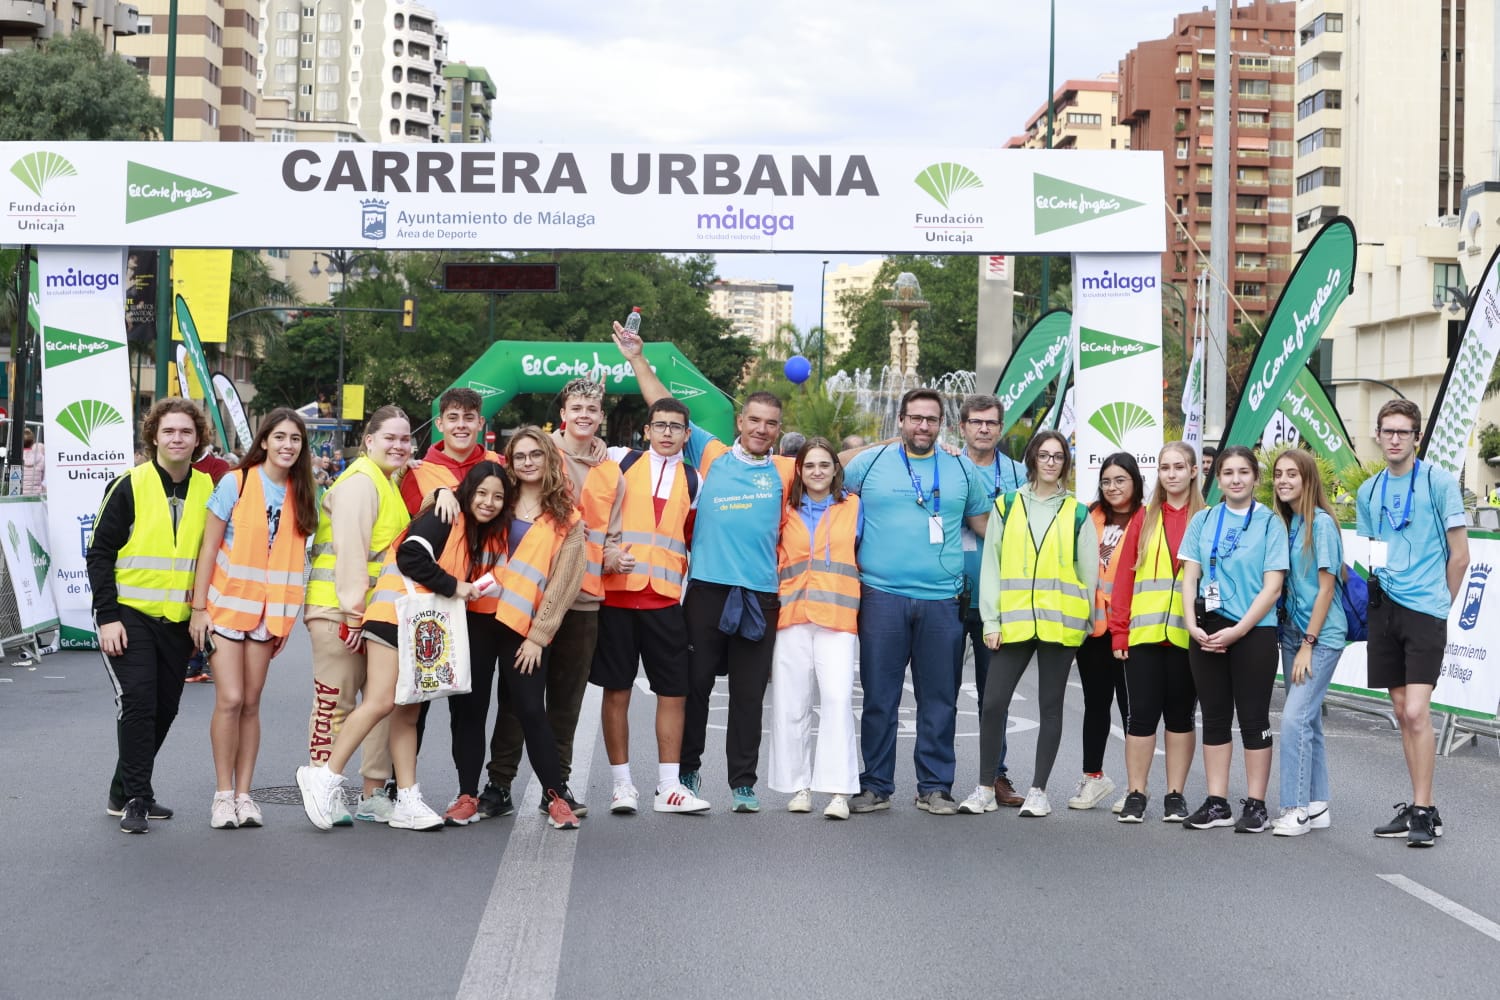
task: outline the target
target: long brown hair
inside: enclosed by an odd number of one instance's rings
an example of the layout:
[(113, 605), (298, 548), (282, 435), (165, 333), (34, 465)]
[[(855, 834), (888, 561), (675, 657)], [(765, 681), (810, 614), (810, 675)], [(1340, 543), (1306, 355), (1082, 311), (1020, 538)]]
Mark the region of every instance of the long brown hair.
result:
[[(1206, 506), (1199, 478), (1201, 471), (1198, 455), (1192, 446), (1183, 441), (1176, 440), (1165, 443), (1158, 455), (1158, 468), (1169, 451), (1180, 452), (1190, 470), (1191, 480), (1187, 492), (1188, 496), (1186, 514), (1189, 519)], [(1135, 568), (1138, 573), (1146, 567), (1154, 540), (1154, 530), (1165, 500), (1166, 491), (1158, 478), (1153, 488), (1150, 502), (1146, 506), (1141, 527)]]
[(281, 424), (287, 422), (293, 423), (301, 437), (301, 449), (288, 475), (288, 496), (299, 533), (306, 536), (315, 534), (318, 522), (317, 493), (313, 476), (310, 443), (305, 422), (301, 415), (291, 408), (279, 407), (270, 412), (262, 421), (259, 430), (240, 466), (247, 476), (254, 467), (265, 463), (268, 457), (266, 442), (273, 431)]
[(787, 493), (787, 505), (795, 510), (799, 508), (805, 492), (802, 480), (802, 473), (808, 454), (815, 449), (821, 449), (827, 452), (833, 460), (834, 472), (830, 487), (830, 498), (836, 503), (844, 501), (844, 470), (837, 451), (828, 439), (820, 436), (815, 436), (806, 440), (798, 452), (795, 461), (795, 468), (790, 489)]
[[(1290, 531), (1293, 515), (1301, 515), (1306, 529), (1306, 535), (1303, 541), (1306, 553), (1312, 556), (1314, 549), (1314, 518), (1319, 509), (1326, 511), (1337, 525), (1337, 517), (1328, 499), (1315, 461), (1310, 453), (1298, 447), (1288, 447), (1276, 455), (1272, 463), (1273, 477), (1273, 502), (1276, 510)], [(1295, 508), (1281, 500), (1274, 492), (1274, 469), (1284, 459), (1290, 461), (1297, 469), (1302, 485), (1302, 493)]]
[[(471, 574), (473, 569), (481, 564), (485, 551), (497, 542), (502, 548), (506, 542), (515, 507), (516, 488), (507, 471), (495, 461), (483, 460), (470, 469), (455, 491), (455, 497), (461, 509), (465, 531), (465, 540)], [(486, 479), (491, 477), (498, 478), (503, 484), (504, 496), (500, 512), (494, 519), (486, 524), (479, 523), (472, 515), (473, 498), (478, 488)]]
[(540, 503), (542, 511), (549, 515), (559, 530), (565, 530), (576, 506), (571, 491), (570, 481), (565, 470), (561, 453), (552, 438), (538, 427), (529, 424), (515, 431), (505, 447), (506, 464), (512, 475), (511, 484), (519, 491), (521, 485), (515, 475), (514, 453), (518, 442), (524, 438), (536, 441), (544, 456)]

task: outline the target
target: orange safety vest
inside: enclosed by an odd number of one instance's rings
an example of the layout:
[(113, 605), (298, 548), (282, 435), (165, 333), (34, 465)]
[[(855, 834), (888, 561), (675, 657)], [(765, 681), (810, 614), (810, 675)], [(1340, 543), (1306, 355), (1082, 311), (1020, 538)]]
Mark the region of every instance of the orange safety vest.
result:
[[(484, 552), (479, 565), (470, 567), (464, 518), (460, 514), (451, 525), (447, 541), (436, 561), (440, 567), (458, 580), (473, 582), (504, 562), (503, 536), (496, 534), (491, 547)], [(387, 550), (380, 574), (365, 612), (364, 620), (382, 622), (394, 625), (400, 623), (394, 601), (406, 593), (406, 579), (397, 566), (395, 553), (408, 537), (405, 531)], [(466, 602), (466, 610), (479, 614), (495, 614), (500, 600), (494, 596)], [(412, 588), (418, 593), (428, 593), (428, 589), (412, 581)]]
[(799, 511), (791, 506), (784, 507), (778, 547), (780, 610), (777, 628), (809, 622), (838, 632), (857, 633), (857, 618), (860, 600), (860, 580), (855, 551), (861, 498), (847, 494), (843, 501), (831, 504), (818, 524), (815, 538), (810, 536)]
[[(1096, 637), (1106, 634), (1108, 630), (1108, 620), (1116, 571), (1120, 561), (1123, 538), (1123, 534), (1112, 550), (1107, 564), (1101, 566), (1095, 593), (1095, 620), (1091, 634)], [(1106, 516), (1103, 508), (1092, 508), (1090, 512), (1096, 531), (1096, 537), (1102, 541), (1106, 523)], [(1142, 517), (1138, 509), (1136, 514), (1132, 515), (1132, 520)], [(1127, 521), (1126, 530), (1130, 527)]]
[(688, 466), (679, 462), (660, 522), (655, 516), (655, 492), (649, 456), (642, 454), (624, 473), (626, 491), (622, 514), (621, 544), (629, 547), (636, 560), (635, 569), (628, 574), (612, 574), (603, 581), (606, 591), (642, 591), (648, 587), (661, 596), (675, 599), (680, 597), (686, 576), (688, 551), (685, 536), (685, 525), (691, 506)]
[(511, 553), (497, 577), (503, 588), (496, 614), (497, 619), (523, 637), (528, 635), (534, 616), (540, 608), (549, 575), (564, 541), (581, 516), (576, 507), (571, 513), (565, 526), (557, 526), (550, 514), (545, 514), (531, 525), (515, 552)]
[(611, 511), (620, 486), (621, 470), (615, 462), (607, 459), (590, 469), (578, 500), (586, 533), (586, 567), (581, 590), (595, 597), (602, 598), (606, 589), (603, 574), (604, 545)]
[(289, 478), (280, 524), (274, 541), (269, 541), (264, 488), (258, 468), (235, 471), (240, 481), (240, 496), (230, 519), (234, 529), (234, 547), (221, 543), (215, 559), (207, 601), (210, 619), (217, 626), (250, 633), (264, 620), (267, 630), (276, 637), (288, 636), (303, 601), (303, 576), (306, 559), (306, 536), (298, 528), (295, 516), (296, 486)]

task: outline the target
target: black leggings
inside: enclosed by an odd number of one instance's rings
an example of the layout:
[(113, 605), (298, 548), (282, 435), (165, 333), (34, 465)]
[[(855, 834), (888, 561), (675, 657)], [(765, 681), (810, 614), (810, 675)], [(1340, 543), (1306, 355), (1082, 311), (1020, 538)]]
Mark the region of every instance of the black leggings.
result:
[(980, 724), (980, 784), (992, 784), (995, 778), (995, 766), (1008, 724), (1008, 713), (1014, 692), (1034, 653), (1038, 663), (1038, 689), (1040, 724), (1032, 786), (1045, 789), (1060, 744), (1066, 686), (1075, 652), (1075, 648), (1033, 640), (1002, 644), (992, 657)]
[[(1257, 626), (1223, 653), (1207, 653), (1190, 640), (1189, 661), (1203, 711), (1203, 743), (1205, 747), (1229, 744), (1232, 740), (1231, 726), (1237, 715), (1244, 750), (1269, 749), (1272, 745), (1269, 711), (1279, 660), (1276, 630), (1274, 626)], [(1234, 623), (1225, 620), (1222, 624), (1213, 623), (1206, 630), (1211, 633)]]
[(1130, 645), (1124, 673), (1129, 693), (1128, 736), (1155, 738), (1158, 726), (1165, 719), (1165, 730), (1170, 733), (1193, 733), (1197, 692), (1187, 650), (1170, 644)]
[(1129, 700), (1121, 662), (1114, 659), (1110, 635), (1087, 637), (1077, 652), (1076, 657), (1084, 699), (1084, 711), (1082, 727), (1083, 773), (1102, 772), (1105, 751), (1110, 732), (1112, 702), (1118, 702), (1122, 725), (1129, 719)]
[(500, 704), (513, 710), (521, 723), (528, 759), (544, 793), (563, 789), (558, 751), (545, 706), (547, 657), (529, 674), (522, 674), (514, 665), (515, 655), (525, 639), (490, 615), (467, 614), (472, 670), (472, 693), (450, 698), (453, 761), (458, 772), (460, 794), (477, 795), (488, 748), (487, 728), (491, 683), (495, 683)]

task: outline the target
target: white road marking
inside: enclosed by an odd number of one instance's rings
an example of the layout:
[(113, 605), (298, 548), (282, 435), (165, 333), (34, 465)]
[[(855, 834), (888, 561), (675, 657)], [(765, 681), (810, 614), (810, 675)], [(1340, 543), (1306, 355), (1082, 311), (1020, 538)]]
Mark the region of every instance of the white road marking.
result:
[[(457, 995), (460, 1000), (552, 998), (555, 994), (579, 832), (551, 830), (545, 815), (536, 811), (542, 791), (534, 774), (516, 805), (514, 825), (478, 927)], [(572, 788), (586, 790), (598, 732), (601, 696), (599, 686), (588, 685), (573, 746), (579, 749), (569, 781)]]
[(1448, 898), (1402, 875), (1396, 874), (1379, 874), (1377, 877), (1463, 923), (1494, 940), (1500, 941), (1500, 925)]

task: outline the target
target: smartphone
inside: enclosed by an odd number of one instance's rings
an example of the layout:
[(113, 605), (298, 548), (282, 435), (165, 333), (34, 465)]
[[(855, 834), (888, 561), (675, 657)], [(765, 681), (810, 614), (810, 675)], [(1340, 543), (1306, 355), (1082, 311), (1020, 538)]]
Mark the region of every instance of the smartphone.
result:
[(216, 644), (214, 640), (214, 635), (211, 630), (206, 636), (202, 649), (206, 655), (211, 656), (215, 654), (216, 650)]

